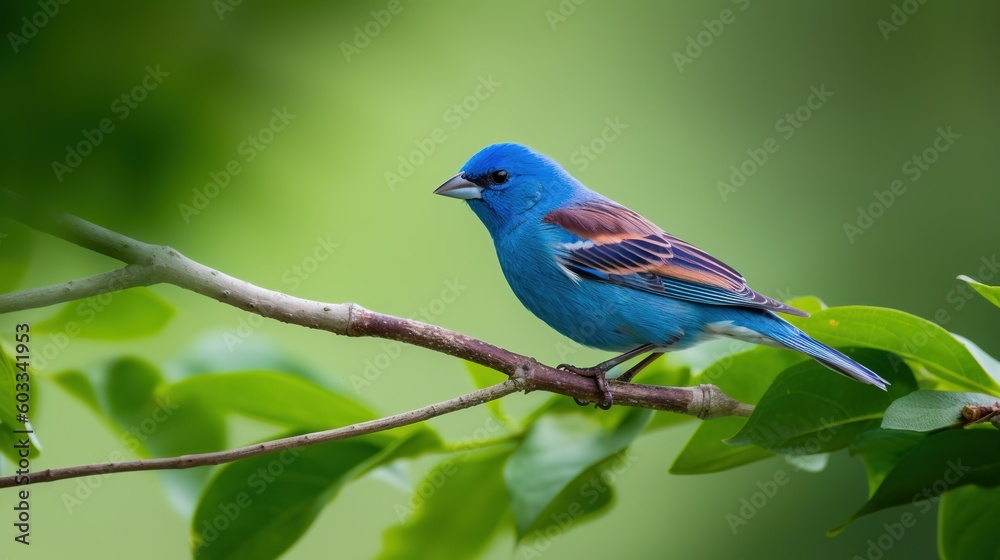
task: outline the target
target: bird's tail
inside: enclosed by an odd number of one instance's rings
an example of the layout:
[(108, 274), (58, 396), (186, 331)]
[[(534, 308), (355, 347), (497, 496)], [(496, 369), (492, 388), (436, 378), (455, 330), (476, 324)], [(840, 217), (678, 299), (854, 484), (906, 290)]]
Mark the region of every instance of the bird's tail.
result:
[[(773, 341), (778, 342), (777, 346), (784, 347), (804, 353), (835, 372), (864, 383), (870, 384), (885, 390), (890, 383), (869, 369), (840, 352), (814, 339), (794, 326), (769, 311), (759, 314), (755, 314), (733, 322), (739, 326), (754, 331)], [(752, 342), (760, 343), (759, 336), (757, 340), (748, 340)], [(730, 334), (736, 338), (744, 338)]]

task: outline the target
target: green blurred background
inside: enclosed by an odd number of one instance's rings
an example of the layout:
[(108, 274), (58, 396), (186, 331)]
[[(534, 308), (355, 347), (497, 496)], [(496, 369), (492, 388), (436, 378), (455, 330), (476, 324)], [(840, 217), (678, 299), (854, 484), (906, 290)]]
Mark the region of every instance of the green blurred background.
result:
[[(1000, 42), (996, 2), (746, 2), (659, 3), (615, 2), (292, 2), (259, 4), (200, 1), (151, 4), (128, 2), (68, 3), (48, 18), (36, 2), (3, 3), (0, 12), (9, 44), (0, 53), (5, 139), (0, 155), (4, 187), (43, 198), (87, 219), (139, 239), (174, 246), (192, 258), (250, 282), (315, 300), (359, 302), (377, 311), (421, 318), (556, 364), (564, 340), (524, 310), (506, 287), (485, 230), (463, 205), (429, 194), (482, 146), (499, 141), (523, 142), (555, 158), (587, 185), (640, 211), (667, 230), (707, 249), (745, 273), (757, 290), (778, 297), (815, 294), (831, 305), (862, 304), (897, 308), (928, 318), (1000, 355), (999, 318), (989, 306), (955, 292), (962, 272), (994, 284), (998, 241), (997, 138)], [(639, 439), (634, 449), (635, 464), (617, 480), (618, 501), (609, 514), (554, 539), (541, 554), (551, 559), (623, 555), (636, 558), (865, 557), (868, 544), (900, 517), (899, 508), (865, 518), (834, 539), (825, 537), (866, 498), (862, 464), (840, 452), (822, 474), (798, 473), (777, 459), (714, 475), (681, 478), (666, 472), (694, 424)], [(158, 477), (147, 473), (107, 478), (81, 506), (67, 512), (63, 495), (77, 490), (73, 480), (34, 489), (32, 547), (11, 544), (9, 492), (0, 498), (0, 554), (15, 558), (179, 558), (188, 555), (188, 521), (165, 501)], [(358, 385), (367, 365), (383, 352), (379, 341), (340, 338), (268, 321), (257, 327), (236, 354), (267, 345), (282, 349), (386, 413), (417, 407), (472, 389), (459, 361), (409, 347), (370, 383)], [(237, 310), (170, 287), (154, 288), (180, 310), (160, 336), (129, 344), (74, 341), (48, 365), (47, 372), (131, 353), (165, 364), (181, 359), (197, 340), (219, 343), (247, 318)], [(365, 558), (374, 555), (406, 494), (375, 479), (348, 486), (287, 557)], [(121, 444), (82, 405), (46, 383), (39, 427), (46, 450), (35, 469), (102, 461)], [(114, 262), (41, 235), (23, 288), (108, 270)], [(734, 536), (725, 518), (780, 469), (789, 473), (790, 483)], [(933, 558), (936, 518), (929, 512), (884, 558)], [(780, 147), (736, 192), (720, 193), (719, 185), (771, 136)], [(115, 126), (70, 172), (56, 173), (53, 166), (103, 121)], [(960, 137), (917, 178), (903, 166), (949, 128)], [(486, 415), (474, 409), (432, 422), (446, 435), (459, 440), (483, 425)], [(275, 134), (264, 133), (251, 162), (245, 143), (284, 109), (295, 117)], [(53, 313), (40, 310), (0, 318), (0, 334)], [(874, 191), (887, 191), (897, 178), (907, 189), (880, 213)], [(205, 187), (233, 159), (241, 169), (221, 191)], [(859, 206), (880, 215), (850, 239), (843, 224), (858, 224)], [(789, 138), (778, 121), (796, 111), (808, 116)], [(509, 558), (514, 536), (506, 533), (487, 556)], [(333, 243), (337, 248), (313, 270), (309, 260), (319, 246)], [(803, 109), (815, 87), (832, 93), (819, 108)], [(586, 365), (606, 355), (582, 349), (567, 358)], [(461, 285), (454, 303), (440, 304), (442, 290)], [(512, 407), (528, 407), (541, 397), (513, 396)], [(143, 98), (125, 113), (122, 94)], [(46, 23), (26, 34), (24, 17)], [(296, 278), (295, 266), (312, 269)]]

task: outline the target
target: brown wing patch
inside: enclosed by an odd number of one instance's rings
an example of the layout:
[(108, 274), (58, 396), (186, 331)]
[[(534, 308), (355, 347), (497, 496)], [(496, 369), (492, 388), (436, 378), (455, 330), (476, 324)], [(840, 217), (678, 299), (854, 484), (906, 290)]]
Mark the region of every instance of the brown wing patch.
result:
[(734, 291), (739, 291), (747, 287), (746, 280), (739, 272), (695, 246), (668, 234), (662, 233), (674, 249), (674, 260), (669, 264), (677, 264), (679, 268), (686, 268), (690, 271), (708, 275), (714, 278), (716, 282), (706, 282)]
[(659, 276), (671, 277), (683, 280), (714, 286), (733, 291), (737, 290), (742, 286), (734, 286), (732, 282), (727, 279), (709, 271), (690, 268), (681, 265), (677, 265), (670, 263), (663, 263), (662, 265), (650, 267), (648, 271)]
[(609, 204), (584, 204), (555, 210), (549, 213), (543, 218), (544, 222), (560, 226), (571, 233), (599, 244), (617, 242), (629, 237), (644, 237), (648, 235), (663, 233), (659, 228), (635, 212), (623, 207)]

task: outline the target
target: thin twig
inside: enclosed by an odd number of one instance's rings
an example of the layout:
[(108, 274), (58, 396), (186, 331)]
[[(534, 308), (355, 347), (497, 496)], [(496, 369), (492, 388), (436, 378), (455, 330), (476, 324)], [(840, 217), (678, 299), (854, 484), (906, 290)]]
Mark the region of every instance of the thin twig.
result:
[[(26, 484), (34, 484), (96, 475), (153, 470), (173, 470), (221, 464), (287, 449), (313, 445), (375, 433), (412, 424), (491, 401), (521, 390), (520, 383), (517, 379), (508, 379), (502, 383), (441, 402), (406, 412), (378, 419), (333, 429), (268, 441), (253, 445), (229, 450), (167, 458), (159, 458), (103, 463), (43, 470), (28, 475)], [(18, 476), (0, 477), (0, 488), (13, 487)]]

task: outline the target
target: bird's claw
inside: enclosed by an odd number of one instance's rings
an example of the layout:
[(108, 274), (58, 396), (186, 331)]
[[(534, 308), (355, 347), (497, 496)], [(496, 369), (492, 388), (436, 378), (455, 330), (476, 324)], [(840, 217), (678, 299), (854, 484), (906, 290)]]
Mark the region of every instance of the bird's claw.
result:
[[(598, 390), (602, 395), (602, 399), (594, 403), (596, 408), (604, 410), (610, 409), (613, 403), (613, 396), (607, 383), (605, 370), (597, 367), (585, 368), (581, 368), (567, 364), (560, 364), (557, 369), (585, 377), (594, 379)], [(574, 396), (574, 400), (578, 405), (583, 406), (591, 404)]]

